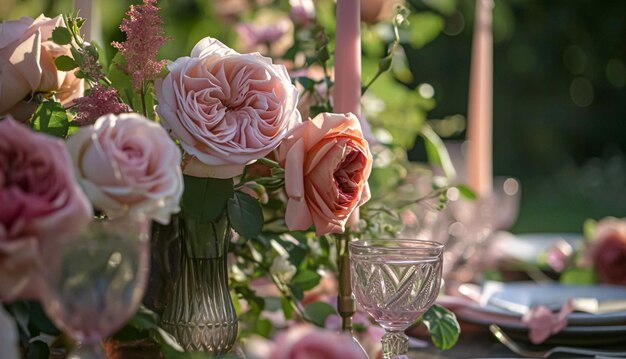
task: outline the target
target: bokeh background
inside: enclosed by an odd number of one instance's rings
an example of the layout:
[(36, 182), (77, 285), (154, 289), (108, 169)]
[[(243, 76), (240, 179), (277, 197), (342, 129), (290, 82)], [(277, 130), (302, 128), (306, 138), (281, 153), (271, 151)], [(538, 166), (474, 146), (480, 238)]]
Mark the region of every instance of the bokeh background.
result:
[[(518, 177), (522, 187), (521, 208), (512, 232), (581, 232), (584, 219), (608, 216), (626, 217), (626, 18), (626, 1), (557, 0), (549, 1), (517, 0), (495, 0), (494, 19), (494, 175)], [(474, 0), (407, 0), (407, 5), (414, 13), (403, 47), (410, 76), (394, 75), (431, 102), (424, 117), (446, 142), (456, 147), (465, 136)], [(210, 35), (228, 43), (238, 41), (233, 25), (237, 19), (245, 19), (250, 10), (265, 7), (270, 0), (159, 0), (167, 33), (175, 39), (164, 47), (162, 57), (172, 59), (187, 53), (200, 38)], [(11, 19), (21, 16), (36, 17), (40, 12), (50, 16), (73, 10), (73, 0), (3, 0), (0, 4), (0, 20)], [(124, 39), (117, 27), (129, 4), (137, 2), (125, 0), (95, 0), (103, 31), (100, 38), (109, 59), (114, 55), (109, 42)], [(424, 144), (418, 138), (408, 157), (417, 161), (425, 160)], [(380, 25), (366, 25), (364, 32), (377, 32)], [(330, 7), (332, 3), (320, 0), (321, 6)], [(364, 50), (368, 49), (368, 38), (364, 35)], [(278, 5), (288, 9), (288, 1)]]

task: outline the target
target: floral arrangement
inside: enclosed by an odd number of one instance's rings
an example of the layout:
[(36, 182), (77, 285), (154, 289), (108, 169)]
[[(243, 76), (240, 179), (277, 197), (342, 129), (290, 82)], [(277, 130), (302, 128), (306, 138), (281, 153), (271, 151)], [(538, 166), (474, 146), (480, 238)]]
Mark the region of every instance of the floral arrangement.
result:
[[(96, 215), (111, 219), (140, 213), (164, 227), (181, 218), (211, 223), (225, 219), (237, 234), (230, 243), (230, 286), (241, 325), (239, 337), (245, 342), (278, 336), (266, 353), (248, 354), (276, 358), (321, 348), (327, 356), (358, 357), (349, 335), (329, 347), (316, 344), (333, 336), (327, 329), (338, 330), (335, 306), (338, 241), (357, 235), (386, 236), (398, 233), (403, 223), (384, 195), (407, 178), (406, 150), (418, 134), (425, 138), (433, 164), (440, 165), (444, 154), (436, 136), (421, 120), (432, 103), (387, 75), (392, 63), (397, 50), (401, 41), (399, 29), (408, 23), (409, 12), (401, 7), (389, 27), (395, 31), (388, 48), (373, 63), (365, 63), (365, 70), (377, 68), (364, 90), (370, 102), (385, 101), (392, 103), (386, 112), (366, 111), (374, 130), (364, 118), (332, 112), (332, 27), (328, 21), (329, 2), (290, 1), (289, 17), (272, 25), (241, 22), (236, 32), (249, 52), (241, 53), (212, 37), (201, 37), (188, 55), (170, 60), (158, 60), (159, 48), (171, 39), (165, 35), (156, 0), (144, 0), (143, 4), (132, 6), (120, 24), (127, 40), (111, 44), (118, 52), (107, 67), (100, 49), (80, 35), (85, 20), (74, 16), (24, 18), (3, 22), (0, 45), (0, 135), (0, 297), (19, 324), (22, 350), (31, 357), (46, 356), (50, 347), (66, 345), (62, 342), (32, 339), (43, 333), (58, 337), (60, 332), (46, 319), (37, 301), (44, 301), (47, 294), (41, 280), (57, 250)], [(165, 357), (184, 357), (179, 345), (159, 326), (158, 315), (143, 307), (114, 338), (121, 339), (157, 338)], [(460, 329), (453, 315), (437, 305), (423, 317), (437, 346), (445, 350), (455, 344)], [(354, 328), (371, 357), (378, 356), (381, 332), (359, 311)], [(433, 182), (433, 193), (418, 198), (434, 198), (448, 187), (441, 177)], [(294, 43), (282, 52), (277, 45), (292, 26)], [(410, 109), (396, 101), (401, 93), (420, 105)], [(283, 332), (287, 321), (309, 322)], [(273, 323), (271, 314), (280, 312), (283, 319)], [(368, 14), (368, 21), (377, 23), (379, 14)], [(6, 315), (0, 311), (0, 327), (6, 325)], [(259, 294), (271, 283), (268, 298)], [(10, 334), (0, 339), (11, 341)]]
[(626, 220), (613, 217), (606, 217), (596, 221), (591, 219), (586, 221), (584, 227), (584, 240), (576, 245), (572, 245), (564, 241), (557, 242), (550, 247), (541, 261), (558, 274), (561, 282), (572, 284), (588, 284), (599, 283), (613, 285), (626, 285)]

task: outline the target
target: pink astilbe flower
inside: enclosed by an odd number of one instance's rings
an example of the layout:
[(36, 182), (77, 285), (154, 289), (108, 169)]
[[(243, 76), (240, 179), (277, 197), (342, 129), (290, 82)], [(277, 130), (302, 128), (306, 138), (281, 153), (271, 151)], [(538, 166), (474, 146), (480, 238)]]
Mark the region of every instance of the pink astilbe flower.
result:
[(130, 18), (124, 18), (121, 23), (120, 28), (126, 35), (126, 41), (121, 43), (117, 42), (112, 42), (112, 46), (119, 50), (126, 60), (123, 70), (132, 77), (133, 86), (135, 90), (141, 89), (144, 82), (158, 78), (162, 68), (167, 64), (166, 60), (157, 61), (156, 57), (160, 48), (169, 38), (163, 36), (162, 20), (158, 14), (159, 8), (155, 6), (157, 0), (144, 0), (142, 5), (131, 5), (129, 11), (125, 14)]
[(74, 121), (81, 125), (87, 125), (92, 124), (100, 117), (109, 113), (118, 114), (133, 111), (125, 104), (120, 102), (118, 94), (116, 90), (112, 88), (108, 89), (102, 85), (96, 84), (91, 90), (89, 95), (75, 100), (76, 115)]

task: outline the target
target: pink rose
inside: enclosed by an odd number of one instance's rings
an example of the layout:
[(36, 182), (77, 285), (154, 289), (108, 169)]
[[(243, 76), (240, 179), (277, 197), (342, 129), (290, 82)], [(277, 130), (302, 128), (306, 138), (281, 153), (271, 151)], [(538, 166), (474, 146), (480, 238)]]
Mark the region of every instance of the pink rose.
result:
[(69, 45), (62, 46), (54, 43), (51, 39), (52, 30), (58, 26), (65, 26), (61, 15), (51, 19), (42, 15), (35, 19), (25, 17), (15, 20), (3, 22), (0, 34), (0, 114), (10, 113), (15, 118), (23, 122), (28, 120), (36, 108), (36, 103), (30, 99), (37, 92), (47, 93), (56, 92), (57, 99), (64, 105), (70, 104), (74, 99), (83, 95), (83, 80), (75, 77), (75, 70), (70, 72), (58, 71), (53, 59), (61, 55), (71, 55)]
[(40, 271), (45, 268), (49, 259), (54, 257), (61, 244), (75, 233), (84, 229), (93, 215), (90, 204), (74, 178), (70, 159), (62, 140), (43, 134), (33, 132), (11, 118), (0, 121), (0, 300), (10, 300), (21, 298), (36, 298), (41, 290)]
[(342, 114), (322, 113), (311, 120), (303, 123), (291, 131), (278, 149), (278, 161), (285, 170), (285, 186), (288, 199), (285, 221), (290, 230), (305, 230), (314, 224), (318, 235), (329, 233), (342, 233), (349, 216), (358, 206), (369, 199), (369, 189), (367, 182), (372, 167), (372, 158), (367, 142), (363, 137), (358, 120), (353, 114)]
[(314, 23), (316, 15), (315, 7), (312, 0), (288, 0), (291, 7), (289, 14), (290, 17), (295, 24), (305, 27)]
[(261, 24), (249, 23), (242, 23), (237, 25), (235, 29), (240, 38), (247, 49), (255, 49), (257, 46), (267, 44), (273, 44), (279, 40), (288, 33), (291, 27), (290, 20), (283, 18), (274, 22)]
[(278, 335), (276, 339), (274, 349), (269, 357), (273, 359), (287, 359), (296, 358), (300, 359), (329, 358), (354, 359), (362, 359), (366, 357), (365, 354), (353, 340), (351, 336), (333, 331), (325, 331), (314, 327), (310, 325), (301, 324), (293, 327)]
[(178, 212), (178, 205), (183, 189), (183, 181), (180, 166), (181, 154), (179, 149), (160, 125), (134, 113), (116, 115), (110, 114), (99, 118), (94, 125), (80, 128), (67, 142), (79, 180), (95, 207), (101, 209), (111, 218), (119, 217), (129, 212), (142, 213), (160, 223), (167, 224), (172, 213)]
[(190, 57), (180, 58), (168, 66), (170, 72), (163, 80), (155, 82), (155, 89), (159, 104), (156, 110), (164, 127), (179, 141), (187, 154), (183, 170), (187, 174), (199, 177), (229, 178), (241, 174), (245, 165), (265, 156), (277, 146), (289, 129), (300, 122), (300, 116), (296, 109), (297, 101), (297, 89), (292, 85), (285, 66), (272, 64), (271, 60), (258, 54), (240, 54), (211, 38), (204, 38), (193, 49)]
[(598, 276), (599, 280), (603, 283), (619, 285), (626, 285), (626, 219), (621, 219), (608, 217), (601, 220), (597, 223), (596, 230), (587, 251), (588, 259), (592, 262)]

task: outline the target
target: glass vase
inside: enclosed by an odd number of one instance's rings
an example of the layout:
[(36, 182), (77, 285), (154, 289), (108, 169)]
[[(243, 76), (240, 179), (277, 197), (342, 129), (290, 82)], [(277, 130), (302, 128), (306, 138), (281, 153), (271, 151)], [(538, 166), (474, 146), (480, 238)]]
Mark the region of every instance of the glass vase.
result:
[(225, 215), (215, 221), (205, 223), (181, 216), (178, 223), (180, 246), (179, 266), (176, 277), (171, 278), (174, 284), (161, 319), (163, 327), (176, 338), (185, 351), (199, 351), (215, 355), (228, 353), (237, 339), (238, 321), (228, 286), (227, 253), (232, 231), (229, 221)]

